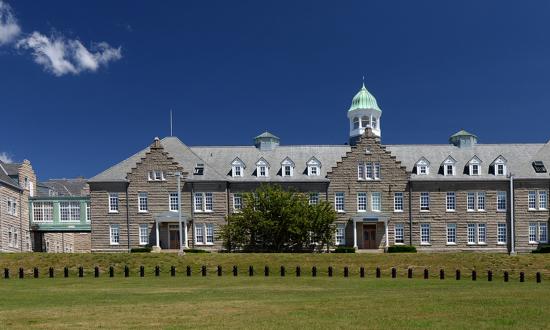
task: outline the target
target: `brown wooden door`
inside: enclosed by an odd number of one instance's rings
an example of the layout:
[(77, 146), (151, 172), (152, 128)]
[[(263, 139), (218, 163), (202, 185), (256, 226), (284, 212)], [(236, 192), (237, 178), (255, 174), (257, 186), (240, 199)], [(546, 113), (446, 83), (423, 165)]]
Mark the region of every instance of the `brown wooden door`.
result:
[(365, 249), (375, 249), (376, 247), (376, 228), (370, 227), (365, 227), (364, 230), (363, 235), (364, 243), (363, 245)]
[(180, 239), (179, 230), (170, 230), (170, 249), (179, 249), (180, 247)]

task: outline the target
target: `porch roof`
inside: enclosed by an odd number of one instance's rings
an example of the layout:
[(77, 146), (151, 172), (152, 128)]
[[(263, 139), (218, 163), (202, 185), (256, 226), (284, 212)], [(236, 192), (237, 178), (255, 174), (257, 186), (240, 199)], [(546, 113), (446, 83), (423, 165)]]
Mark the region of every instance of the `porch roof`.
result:
[(384, 222), (388, 221), (389, 217), (389, 216), (384, 214), (372, 212), (361, 212), (363, 213), (358, 213), (352, 216), (351, 219), (355, 222), (368, 222), (373, 223), (380, 222)]
[[(177, 222), (179, 221), (178, 216), (178, 212), (169, 211), (165, 211), (154, 216), (156, 222), (160, 223), (169, 222)], [(181, 216), (181, 221), (185, 222), (189, 220), (187, 216), (188, 215), (186, 215), (182, 213)]]

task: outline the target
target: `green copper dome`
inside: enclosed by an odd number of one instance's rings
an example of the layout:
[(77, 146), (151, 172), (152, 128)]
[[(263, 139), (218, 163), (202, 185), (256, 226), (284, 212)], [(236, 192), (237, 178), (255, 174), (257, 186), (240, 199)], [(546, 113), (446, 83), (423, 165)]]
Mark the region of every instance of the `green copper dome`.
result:
[(377, 104), (375, 97), (368, 91), (363, 83), (361, 90), (355, 95), (352, 101), (349, 111), (357, 109), (375, 109), (381, 111)]

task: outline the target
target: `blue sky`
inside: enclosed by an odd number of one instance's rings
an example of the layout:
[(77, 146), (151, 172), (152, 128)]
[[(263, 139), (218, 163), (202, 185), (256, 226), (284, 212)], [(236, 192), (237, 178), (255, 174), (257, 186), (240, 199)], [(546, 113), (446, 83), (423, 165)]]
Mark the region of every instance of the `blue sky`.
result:
[(550, 1), (227, 1), (62, 1), (0, 0), (3, 4), (0, 32), (0, 154), (5, 153), (14, 160), (30, 159), (41, 179), (80, 176), (90, 177), (148, 145), (155, 136), (169, 135), (169, 110), (174, 109), (174, 133), (189, 145), (249, 145), (253, 137), (266, 129), (281, 137), (283, 144), (343, 144), (348, 138), (347, 110), (364, 74), (367, 87), (375, 96), (382, 110), (382, 139), (384, 143), (446, 143), (449, 135), (462, 128), (477, 134), (481, 143), (544, 142), (550, 140)]

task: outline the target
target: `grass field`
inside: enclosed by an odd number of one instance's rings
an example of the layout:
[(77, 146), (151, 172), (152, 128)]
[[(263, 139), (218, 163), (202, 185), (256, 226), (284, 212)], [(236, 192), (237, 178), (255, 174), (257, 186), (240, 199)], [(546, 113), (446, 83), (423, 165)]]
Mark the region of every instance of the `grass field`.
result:
[[(550, 304), (550, 255), (523, 255), (511, 257), (503, 254), (462, 254), (227, 254), (188, 254), (184, 256), (167, 254), (0, 254), (0, 267), (11, 269), (12, 278), (0, 280), (0, 328), (152, 328), (246, 328), (250, 329), (273, 328), (390, 328), (550, 328), (550, 318), (545, 307)], [(47, 269), (50, 265), (56, 268), (55, 279), (47, 278)], [(130, 278), (124, 278), (121, 271), (126, 264), (131, 268)], [(533, 276), (539, 270), (543, 275), (543, 283), (536, 284)], [(100, 278), (93, 278), (93, 268), (96, 264), (102, 270)], [(40, 279), (32, 279), (32, 269), (36, 265), (40, 270)], [(430, 280), (421, 280), (423, 268), (430, 269)], [(495, 274), (494, 282), (487, 282), (486, 273), (490, 268)], [(110, 279), (106, 273), (109, 266), (115, 267), (117, 274)], [(147, 271), (144, 279), (138, 276), (139, 265), (144, 265)], [(200, 277), (199, 270), (202, 265), (208, 266), (208, 276)], [(407, 267), (413, 267), (415, 279), (406, 279)], [(503, 270), (510, 272), (510, 282), (506, 283), (501, 279)], [(16, 279), (19, 266), (25, 269), (25, 279)], [(289, 270), (285, 277), (280, 277), (278, 271), (282, 264)], [(398, 279), (390, 278), (390, 267), (398, 268)], [(161, 277), (154, 277), (153, 270), (157, 264), (162, 268)], [(526, 283), (520, 283), (517, 276), (520, 271), (526, 272)], [(62, 278), (63, 266), (70, 267), (70, 278)], [(315, 264), (319, 269), (318, 277), (311, 278), (311, 268)], [(78, 266), (85, 267), (84, 279), (76, 276)], [(382, 268), (382, 279), (376, 279), (374, 275), (376, 266)], [(343, 266), (350, 266), (350, 278), (343, 278)], [(216, 265), (223, 266), (223, 277), (215, 276)], [(239, 266), (239, 277), (231, 276), (232, 265)], [(461, 281), (454, 279), (454, 269), (462, 269)], [(255, 267), (255, 277), (249, 277), (247, 273), (249, 264)], [(263, 268), (267, 264), (271, 269), (270, 277), (263, 277)], [(446, 269), (446, 280), (438, 280), (440, 268)], [(294, 270), (297, 264), (302, 267), (302, 277), (296, 277)], [(168, 274), (171, 265), (178, 267), (175, 278)], [(366, 278), (360, 278), (358, 274), (361, 265), (366, 268)], [(327, 277), (328, 265), (334, 266), (334, 278)], [(472, 281), (470, 275), (473, 269), (478, 270), (478, 281)], [(187, 264), (194, 270), (191, 277), (184, 276)]]

